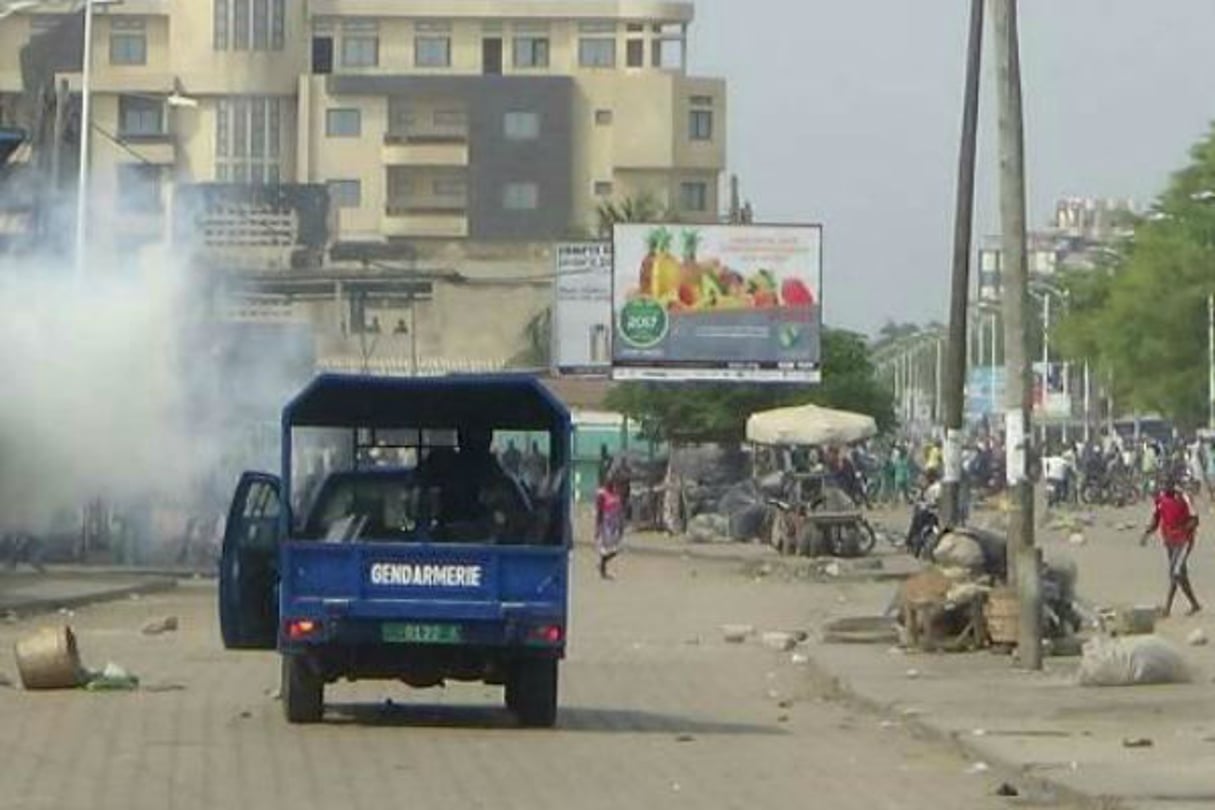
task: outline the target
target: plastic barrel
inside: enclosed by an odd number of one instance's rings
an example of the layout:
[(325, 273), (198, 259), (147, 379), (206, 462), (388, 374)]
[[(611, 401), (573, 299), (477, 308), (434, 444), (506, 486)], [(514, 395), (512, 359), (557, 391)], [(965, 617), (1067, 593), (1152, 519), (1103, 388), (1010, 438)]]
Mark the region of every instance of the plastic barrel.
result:
[(74, 633), (69, 626), (43, 628), (32, 635), (18, 641), (15, 646), (15, 656), (20, 677), (25, 690), (76, 688), (82, 681), (82, 669)]

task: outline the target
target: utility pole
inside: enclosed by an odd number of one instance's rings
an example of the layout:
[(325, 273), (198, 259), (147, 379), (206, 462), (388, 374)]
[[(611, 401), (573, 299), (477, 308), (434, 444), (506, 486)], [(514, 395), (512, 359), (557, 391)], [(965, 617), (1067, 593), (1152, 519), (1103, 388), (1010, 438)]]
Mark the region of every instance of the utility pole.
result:
[(1031, 447), (1029, 416), (1032, 404), (1031, 379), (1027, 337), (1028, 277), (1026, 258), (1026, 211), (1024, 133), (1016, 0), (994, 0), (994, 42), (997, 54), (998, 114), (1000, 166), (1000, 203), (1005, 269), (1003, 304), (1005, 321), (1007, 474), (1011, 492), (1008, 556), (1015, 574), (1015, 583), (1020, 604), (1018, 656), (1021, 667), (1037, 670), (1042, 668), (1041, 628), (1040, 551), (1034, 547), (1033, 486), (1029, 476), (1029, 455)]
[(50, 156), (50, 185), (53, 198), (57, 197), (61, 185), (62, 149), (64, 137), (65, 114), (69, 96), (68, 82), (65, 78), (56, 83), (55, 92), (55, 106), (53, 120), (52, 146)]
[(972, 0), (966, 65), (962, 133), (959, 153), (951, 282), (949, 337), (945, 374), (944, 419), (945, 432), (942, 501), (944, 523), (948, 526), (957, 525), (962, 513), (959, 494), (962, 471), (962, 433), (965, 404), (964, 398), (967, 352), (968, 301), (970, 288), (970, 257), (972, 245), (978, 118), (984, 20), (984, 0)]

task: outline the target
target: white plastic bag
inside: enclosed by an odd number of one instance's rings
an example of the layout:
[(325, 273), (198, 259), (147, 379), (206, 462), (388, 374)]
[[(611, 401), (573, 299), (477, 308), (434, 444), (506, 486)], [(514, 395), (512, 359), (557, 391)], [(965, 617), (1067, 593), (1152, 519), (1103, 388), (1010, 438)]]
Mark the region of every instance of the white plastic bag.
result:
[(1185, 683), (1190, 681), (1191, 675), (1188, 665), (1179, 650), (1166, 640), (1155, 635), (1111, 638), (1098, 636), (1083, 645), (1083, 655), (1078, 675), (1079, 683), (1086, 686), (1120, 686)]

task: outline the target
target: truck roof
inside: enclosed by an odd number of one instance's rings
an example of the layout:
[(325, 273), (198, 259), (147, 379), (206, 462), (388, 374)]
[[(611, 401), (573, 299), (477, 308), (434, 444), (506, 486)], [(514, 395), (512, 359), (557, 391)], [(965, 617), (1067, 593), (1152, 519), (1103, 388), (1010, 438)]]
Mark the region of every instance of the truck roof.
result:
[(533, 376), (520, 374), (460, 375), (404, 378), (338, 374), (318, 375), (283, 409), (283, 427), (335, 428), (355, 426), (382, 429), (435, 429), (465, 427), (524, 430), (568, 430), (570, 417), (564, 405)]

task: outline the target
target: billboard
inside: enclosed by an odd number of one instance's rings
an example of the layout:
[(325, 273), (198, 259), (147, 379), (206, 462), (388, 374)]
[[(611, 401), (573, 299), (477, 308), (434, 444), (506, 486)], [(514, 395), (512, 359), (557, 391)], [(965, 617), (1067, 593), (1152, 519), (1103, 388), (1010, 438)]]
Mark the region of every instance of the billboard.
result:
[(707, 225), (703, 226), (616, 224), (613, 234), (613, 309), (612, 376), (619, 380), (689, 380), (810, 383), (820, 381), (822, 231), (819, 225)]
[(607, 242), (584, 242), (558, 245), (555, 252), (555, 296), (552, 331), (552, 364), (556, 372), (563, 375), (609, 375), (611, 367), (610, 347), (612, 312), (611, 296), (612, 284), (611, 244)]
[(966, 416), (971, 421), (978, 421), (984, 417), (1004, 412), (1005, 407), (1006, 370), (1003, 366), (974, 367), (970, 370), (966, 388)]

